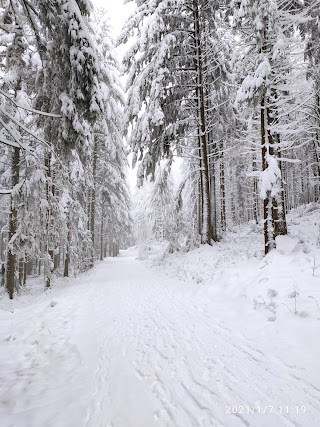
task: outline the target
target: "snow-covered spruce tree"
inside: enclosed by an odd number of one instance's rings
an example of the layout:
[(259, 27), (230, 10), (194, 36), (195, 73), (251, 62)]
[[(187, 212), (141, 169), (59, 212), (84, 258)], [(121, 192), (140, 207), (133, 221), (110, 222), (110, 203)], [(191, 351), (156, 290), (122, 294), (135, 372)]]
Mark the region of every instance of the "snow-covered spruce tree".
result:
[(285, 234), (287, 229), (285, 215), (283, 197), (283, 184), (279, 162), (280, 153), (285, 147), (285, 141), (281, 138), (295, 131), (284, 122), (284, 117), (287, 117), (284, 104), (289, 88), (292, 65), (290, 54), (294, 45), (294, 33), (297, 25), (303, 18), (303, 12), (297, 7), (291, 8), (289, 2), (279, 4), (273, 0), (234, 0), (230, 3), (234, 13), (234, 22), (242, 37), (243, 49), (241, 57), (243, 81), (238, 94), (238, 102), (254, 101), (256, 106), (259, 105), (260, 113), (260, 128), (262, 159), (262, 172), (260, 176), (260, 190), (264, 203), (264, 226), (265, 254), (275, 246), (275, 237), (280, 234)]
[[(66, 156), (70, 156), (70, 149), (74, 148), (79, 151), (81, 160), (85, 163), (92, 139), (90, 135), (90, 126), (93, 126), (103, 109), (98, 79), (99, 69), (95, 48), (85, 17), (90, 13), (90, 2), (86, 1), (64, 0), (49, 3), (42, 0), (37, 0), (36, 4), (43, 27), (43, 36), (47, 46), (42, 54), (43, 64), (43, 74), (39, 80), (40, 88), (37, 106), (48, 111), (61, 112), (63, 117), (58, 126), (54, 120), (47, 120), (44, 124), (44, 135), (47, 140), (54, 141), (56, 145)], [(49, 202), (47, 228), (46, 261), (46, 284), (50, 287), (51, 273), (53, 265), (54, 241), (52, 237), (51, 207)], [(47, 199), (54, 197), (53, 192), (54, 185), (51, 174), (52, 169), (50, 165), (52, 160), (50, 152), (46, 152), (45, 157), (45, 163), (47, 171)]]
[(313, 136), (312, 139), (313, 172), (315, 181), (315, 185), (320, 193), (320, 182), (320, 47), (319, 43), (320, 33), (320, 0), (304, 0), (304, 7), (309, 9), (311, 18), (301, 25), (300, 24), (300, 29), (306, 41), (305, 54), (309, 63), (308, 72), (308, 78), (312, 81), (314, 94), (313, 103), (311, 111), (312, 121), (313, 122), (312, 131)]
[(215, 69), (211, 65), (215, 51), (211, 43), (216, 38), (216, 4), (200, 0), (169, 1), (165, 0), (151, 1), (147, 0), (143, 2), (137, 2), (137, 9), (128, 22), (119, 41), (125, 42), (135, 34), (136, 40), (125, 56), (124, 63), (129, 75), (127, 86), (128, 92), (128, 101), (126, 111), (126, 123), (132, 125), (130, 140), (135, 162), (141, 161), (138, 171), (138, 186), (142, 183), (144, 176), (153, 175), (158, 160), (162, 158), (171, 159), (173, 151), (181, 145), (198, 149), (199, 169), (200, 231), (202, 243), (211, 243), (213, 236), (211, 217), (211, 206), (208, 155), (208, 107), (206, 89), (206, 82)]
[[(38, 119), (38, 126), (41, 130), (38, 140), (46, 139), (52, 143), (51, 148), (44, 142), (42, 154), (46, 177), (44, 185), (46, 203), (40, 206), (46, 209), (44, 238), (39, 242), (45, 261), (46, 285), (50, 285), (53, 257), (59, 252), (57, 234), (53, 231), (58, 229), (59, 213), (57, 202), (58, 182), (54, 182), (64, 168), (62, 160), (67, 159), (71, 148), (75, 147), (81, 154), (83, 163), (86, 159), (86, 152), (90, 144), (90, 128), (95, 122), (103, 107), (99, 94), (99, 86), (97, 76), (99, 68), (95, 53), (95, 48), (89, 35), (85, 16), (90, 12), (90, 2), (82, 1), (58, 1), (54, 2), (15, 0), (8, 2), (8, 7), (2, 11), (2, 30), (7, 33), (8, 46), (6, 48), (10, 58), (10, 67), (15, 71), (7, 82), (6, 90), (10, 93), (14, 79), (22, 86), (26, 80), (24, 76), (17, 80), (17, 64), (20, 60), (25, 69), (29, 69), (27, 61), (31, 54), (35, 59), (38, 55), (38, 68), (36, 74), (36, 86), (28, 84), (28, 90), (32, 91), (34, 106), (44, 111), (56, 112), (62, 118), (58, 120), (49, 115)], [(28, 38), (33, 44), (31, 50), (24, 49), (26, 42), (24, 32), (28, 32)], [(7, 268), (7, 277), (13, 277), (15, 268)], [(16, 222), (14, 208), (10, 215), (11, 225)], [(60, 150), (59, 156), (52, 154), (54, 148)], [(12, 144), (15, 148), (15, 153), (19, 153), (17, 144)], [(15, 165), (20, 163), (16, 154)], [(16, 168), (13, 176), (18, 177)], [(13, 290), (11, 281), (8, 286)]]
[(290, 147), (282, 157), (293, 159), (296, 163), (284, 163), (282, 166), (282, 171), (286, 184), (286, 201), (287, 209), (298, 206), (303, 203), (307, 203), (319, 199), (319, 189), (320, 187), (317, 150), (317, 136), (319, 129), (317, 102), (317, 93), (315, 90), (315, 81), (310, 75), (310, 60), (304, 54), (304, 44), (301, 43), (300, 51), (295, 60), (295, 69), (292, 73), (292, 78), (295, 83), (295, 88), (291, 93), (294, 98), (291, 103), (289, 116), (292, 124), (297, 121), (297, 134), (291, 138)]
[[(105, 10), (99, 8), (94, 15), (91, 23), (92, 33), (97, 49), (98, 60), (100, 64), (99, 81), (101, 97), (104, 105), (104, 115), (98, 120), (93, 129), (94, 143), (93, 161), (94, 181), (92, 192), (92, 200), (90, 212), (91, 216), (90, 220), (91, 230), (95, 250), (100, 259), (104, 256), (107, 243), (115, 243), (119, 246), (125, 246), (131, 232), (130, 204), (126, 172), (128, 166), (123, 141), (123, 113), (124, 97), (119, 78), (119, 64), (114, 49), (114, 43), (111, 37)], [(95, 227), (96, 221), (100, 222), (100, 227)]]
[(65, 231), (60, 246), (60, 250), (61, 262), (63, 266), (63, 273), (64, 277), (68, 277), (72, 271), (76, 275), (80, 272), (86, 271), (91, 267), (92, 253), (92, 238), (90, 230), (90, 214), (89, 209), (90, 205), (90, 201), (87, 196), (93, 186), (92, 169), (89, 161), (84, 165), (77, 151), (72, 149), (69, 163), (63, 174), (63, 179), (60, 183), (59, 207), (62, 216), (61, 227)]
[(1, 40), (6, 56), (0, 84), (2, 92), (0, 120), (1, 126), (1, 142), (10, 147), (11, 152), (7, 158), (8, 162), (11, 156), (9, 191), (11, 192), (10, 201), (8, 231), (8, 237), (5, 274), (6, 274), (6, 288), (10, 298), (13, 298), (14, 291), (17, 286), (16, 273), (17, 266), (16, 259), (17, 248), (15, 240), (16, 240), (18, 227), (18, 203), (21, 189), (20, 172), (21, 151), (22, 145), (26, 149), (28, 144), (23, 143), (22, 134), (24, 126), (24, 117), (21, 117), (22, 112), (16, 107), (16, 103), (24, 105), (24, 99), (28, 97), (24, 91), (25, 88), (24, 81), (27, 77), (26, 64), (27, 51), (29, 46), (24, 34), (22, 10), (17, 3), (12, 2), (5, 8), (1, 10), (1, 19), (3, 26), (1, 29), (2, 40)]
[[(12, 37), (3, 38), (10, 41), (5, 47), (9, 59), (4, 65), (4, 71), (1, 89), (1, 113), (2, 135), (6, 136), (7, 143), (16, 144), (14, 148), (16, 154), (19, 149), (19, 162), (14, 165), (15, 175), (17, 182), (13, 188), (12, 178), (10, 169), (5, 171), (3, 177), (7, 176), (3, 183), (5, 187), (11, 189), (11, 206), (9, 210), (9, 231), (15, 229), (14, 233), (8, 233), (7, 246), (7, 258), (6, 279), (7, 289), (10, 297), (13, 297), (13, 290), (26, 281), (26, 274), (31, 272), (34, 261), (40, 259), (41, 251), (41, 243), (46, 230), (43, 226), (43, 219), (48, 206), (43, 191), (46, 182), (44, 167), (41, 160), (45, 143), (40, 137), (35, 118), (38, 114), (49, 116), (48, 114), (32, 109), (32, 100), (35, 96), (35, 84), (34, 77), (37, 73), (36, 51), (32, 45), (23, 51), (21, 58), (21, 71), (11, 60), (16, 57), (11, 51), (14, 46), (15, 38), (14, 33)], [(11, 16), (23, 19), (23, 9), (15, 9)], [(12, 86), (19, 70), (19, 88)], [(4, 165), (7, 165), (11, 154), (6, 152)], [(18, 156), (13, 156), (14, 160)]]

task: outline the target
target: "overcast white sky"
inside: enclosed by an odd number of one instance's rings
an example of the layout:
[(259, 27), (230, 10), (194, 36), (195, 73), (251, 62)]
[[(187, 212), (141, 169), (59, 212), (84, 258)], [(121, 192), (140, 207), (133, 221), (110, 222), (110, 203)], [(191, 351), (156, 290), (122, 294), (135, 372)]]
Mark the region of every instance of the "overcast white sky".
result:
[(134, 9), (135, 5), (131, 0), (130, 3), (124, 4), (124, 0), (92, 0), (94, 5), (102, 7), (107, 10), (110, 20), (110, 24), (113, 30), (113, 37), (116, 38), (119, 34), (123, 25), (130, 14)]

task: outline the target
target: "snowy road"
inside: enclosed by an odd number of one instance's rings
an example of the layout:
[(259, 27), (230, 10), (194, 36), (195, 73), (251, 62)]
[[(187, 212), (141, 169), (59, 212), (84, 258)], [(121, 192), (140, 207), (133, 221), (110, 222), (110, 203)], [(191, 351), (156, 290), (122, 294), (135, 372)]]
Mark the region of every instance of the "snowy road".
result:
[(2, 427), (150, 427), (157, 426), (180, 427), (239, 426), (270, 427), (292, 426), (315, 427), (320, 425), (320, 400), (319, 377), (312, 383), (306, 366), (292, 365), (278, 355), (277, 350), (283, 339), (279, 336), (269, 343), (267, 352), (262, 340), (272, 339), (266, 335), (259, 340), (247, 335), (242, 325), (254, 321), (255, 317), (244, 319), (241, 306), (236, 314), (233, 303), (214, 297), (202, 289), (169, 278), (159, 270), (149, 270), (142, 263), (123, 253), (121, 257), (104, 261), (76, 283), (54, 294), (55, 305), (51, 308), (50, 299), (36, 301), (32, 307), (23, 307), (14, 313), (2, 314), (12, 334), (0, 338), (6, 340), (7, 354), (1, 354), (0, 382), (1, 390), (0, 418)]

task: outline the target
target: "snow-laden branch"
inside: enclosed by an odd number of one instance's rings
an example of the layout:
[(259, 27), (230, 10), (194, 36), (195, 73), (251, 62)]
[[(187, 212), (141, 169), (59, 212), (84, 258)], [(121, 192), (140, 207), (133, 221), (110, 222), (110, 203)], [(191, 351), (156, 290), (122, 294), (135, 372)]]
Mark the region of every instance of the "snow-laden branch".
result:
[(18, 120), (13, 116), (7, 112), (7, 111), (0, 107), (0, 111), (16, 124), (19, 127), (28, 134), (43, 144), (48, 148), (51, 150), (51, 147), (49, 143), (31, 131)]
[(6, 195), (11, 194), (12, 190), (13, 189), (0, 189), (0, 195)]
[(61, 115), (50, 113), (45, 112), (27, 107), (20, 104), (15, 101), (7, 94), (4, 91), (0, 90), (0, 93), (8, 99), (18, 108), (20, 108), (26, 111), (40, 115), (41, 115), (54, 118), (62, 118), (63, 116)]
[(20, 26), (16, 25), (4, 24), (6, 23), (1, 22), (0, 24), (0, 28), (7, 33), (13, 33), (22, 34), (22, 30), (21, 30)]
[(294, 159), (286, 158), (280, 157), (282, 158), (278, 158), (277, 160), (282, 162), (293, 163), (301, 163), (301, 160), (299, 159)]
[(0, 136), (0, 143), (2, 143), (8, 146), (10, 146), (16, 148), (21, 148), (20, 144), (16, 143), (18, 142), (12, 141), (11, 141), (7, 139), (2, 136)]

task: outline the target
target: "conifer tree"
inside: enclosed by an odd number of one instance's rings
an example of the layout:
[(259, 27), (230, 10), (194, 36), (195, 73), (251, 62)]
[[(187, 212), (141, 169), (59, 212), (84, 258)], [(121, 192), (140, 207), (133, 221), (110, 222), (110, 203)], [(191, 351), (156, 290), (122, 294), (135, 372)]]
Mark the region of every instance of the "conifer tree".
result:
[[(284, 205), (284, 198), (283, 181), (279, 162), (280, 154), (286, 147), (286, 142), (281, 139), (288, 136), (288, 124), (284, 120), (286, 113), (283, 109), (283, 102), (290, 90), (290, 73), (292, 69), (291, 54), (294, 43), (294, 33), (297, 23), (303, 19), (303, 12), (296, 8), (291, 8), (289, 4), (278, 4), (271, 0), (264, 1), (256, 0), (235, 0), (230, 4), (234, 11), (234, 21), (242, 34), (243, 50), (241, 55), (243, 80), (238, 96), (238, 102), (253, 101), (260, 109), (260, 127), (262, 170), (260, 177), (261, 197), (263, 198), (265, 254), (275, 246), (275, 237), (280, 234), (286, 234), (287, 230)], [(295, 130), (292, 125), (291, 129), (292, 135)]]

